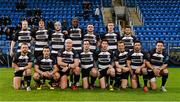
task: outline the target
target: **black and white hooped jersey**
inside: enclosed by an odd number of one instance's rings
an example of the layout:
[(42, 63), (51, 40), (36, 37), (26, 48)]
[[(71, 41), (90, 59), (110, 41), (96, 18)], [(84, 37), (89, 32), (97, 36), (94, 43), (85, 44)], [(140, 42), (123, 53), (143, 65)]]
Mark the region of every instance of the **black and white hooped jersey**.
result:
[(82, 39), (83, 39), (82, 33), (82, 29), (80, 28), (70, 28), (69, 31), (69, 37), (73, 42), (73, 49), (78, 52), (81, 52), (82, 50), (82, 45), (81, 47), (82, 43)]
[(63, 50), (58, 53), (58, 57), (61, 57), (63, 62), (66, 63), (70, 64), (74, 63), (74, 59), (79, 59), (79, 55), (75, 50), (69, 51)]
[(48, 32), (48, 30), (44, 29), (36, 31), (35, 38), (35, 51), (42, 51), (44, 46), (48, 46), (49, 44), (49, 37), (50, 39)]
[(137, 53), (138, 52), (131, 51), (130, 53), (129, 51), (128, 58), (127, 59), (131, 61), (131, 65), (132, 69), (135, 69), (139, 66), (143, 65), (145, 60), (147, 59), (147, 56), (145, 52), (141, 51)]
[(97, 47), (97, 43), (99, 40), (99, 35), (95, 34), (87, 34), (89, 33), (85, 34), (83, 40), (88, 40), (90, 43), (90, 49), (91, 51), (95, 51)]
[(86, 69), (95, 67), (94, 66), (95, 53), (90, 51), (86, 52), (81, 52), (80, 55), (81, 68)]
[(96, 55), (97, 59), (98, 65), (97, 65), (99, 69), (104, 69), (108, 68), (109, 64), (110, 66), (113, 60), (113, 55), (112, 51), (98, 51)]
[(108, 41), (109, 47), (108, 46), (109, 50), (114, 51), (117, 49), (117, 43), (120, 39), (120, 35), (115, 33), (108, 33), (104, 35), (104, 39), (105, 37)]
[(18, 48), (17, 52), (20, 52), (20, 48), (22, 43), (25, 42), (27, 43), (29, 48), (31, 47), (31, 39), (32, 41), (31, 31), (26, 30), (24, 31), (22, 30), (16, 33), (15, 34), (14, 39), (13, 37), (13, 41), (16, 41), (14, 42), (18, 41)]
[(131, 51), (132, 51), (134, 46), (134, 42), (136, 39), (136, 37), (132, 36), (123, 36), (122, 35), (121, 40), (124, 41), (125, 45), (125, 49)]
[(63, 50), (64, 48), (64, 46), (65, 38), (63, 33), (53, 33), (51, 36), (51, 49), (52, 47), (51, 53), (54, 54), (58, 54), (59, 49), (60, 50)]
[(116, 50), (114, 56), (114, 61), (117, 61), (119, 64), (120, 65), (125, 67), (126, 65), (128, 55), (128, 51), (125, 51), (121, 52), (118, 50)]
[(167, 64), (168, 60), (168, 56), (166, 52), (164, 51), (161, 53), (156, 52), (156, 49), (152, 49), (148, 54), (148, 60), (152, 65), (157, 66), (162, 66), (163, 64)]
[(56, 63), (57, 61), (54, 57), (50, 56), (51, 57), (46, 58), (42, 56), (40, 56), (36, 59), (35, 64), (36, 65), (40, 66), (39, 67), (39, 70), (44, 71), (52, 71), (54, 69), (54, 65), (58, 64)]
[(32, 53), (28, 52), (26, 55), (22, 55), (21, 52), (17, 52), (14, 57), (13, 59), (13, 63), (17, 64), (18, 67), (24, 67), (28, 65), (28, 63), (33, 61), (33, 57)]

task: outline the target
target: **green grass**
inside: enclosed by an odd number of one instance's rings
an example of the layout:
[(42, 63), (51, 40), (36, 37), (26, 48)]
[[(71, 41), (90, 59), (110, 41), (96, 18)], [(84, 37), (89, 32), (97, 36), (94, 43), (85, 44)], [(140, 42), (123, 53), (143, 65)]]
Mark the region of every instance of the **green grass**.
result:
[[(33, 89), (31, 92), (26, 92), (26, 90), (14, 90), (12, 87), (13, 70), (9, 69), (1, 68), (0, 71), (0, 101), (180, 101), (180, 69), (169, 69), (170, 73), (169, 78), (167, 84), (167, 88), (168, 92), (164, 93), (159, 90), (159, 87), (157, 91), (152, 91), (151, 89), (148, 93), (144, 93), (141, 89), (134, 90), (130, 89), (125, 90), (119, 90), (121, 91), (116, 90), (112, 92), (105, 90), (98, 89), (92, 90), (84, 90), (80, 88), (76, 91), (72, 91), (71, 89), (63, 90), (59, 89), (51, 90), (48, 89), (38, 90)], [(158, 78), (158, 86), (160, 87), (161, 82), (161, 78)], [(32, 80), (32, 87), (34, 82)], [(141, 84), (143, 84), (142, 81)]]

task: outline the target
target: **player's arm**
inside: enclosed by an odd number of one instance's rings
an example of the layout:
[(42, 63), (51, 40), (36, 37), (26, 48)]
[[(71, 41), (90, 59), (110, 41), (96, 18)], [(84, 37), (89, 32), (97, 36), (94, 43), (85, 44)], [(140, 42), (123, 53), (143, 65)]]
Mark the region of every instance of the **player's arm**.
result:
[(59, 62), (57, 62), (60, 67), (61, 65), (62, 69), (63, 67), (67, 67), (68, 65), (68, 63), (63, 62), (61, 57), (58, 57), (57, 60)]
[(35, 68), (34, 66), (35, 72), (42, 74), (40, 75), (44, 74), (42, 73), (44, 72), (39, 69), (39, 65), (35, 64)]
[(52, 72), (50, 73), (53, 74), (54, 74), (60, 70), (58, 69), (57, 65), (53, 65), (53, 69), (54, 68)]
[(146, 60), (144, 60), (143, 63), (139, 68), (145, 68), (145, 64)]
[(160, 68), (161, 70), (166, 69), (167, 69), (168, 65), (167, 63), (168, 63), (169, 58), (167, 54), (165, 52), (164, 55), (163, 62), (164, 62), (162, 66)]
[(27, 69), (31, 69), (32, 67), (32, 62), (29, 62), (27, 66), (24, 67), (25, 71)]
[(124, 66), (120, 65), (118, 61), (115, 61), (115, 64), (116, 68), (122, 68), (120, 69), (126, 68)]
[(15, 71), (19, 71), (20, 70), (17, 64), (16, 63), (12, 63), (12, 68), (16, 69), (15, 70)]
[(167, 69), (168, 64), (163, 64), (162, 67), (161, 65), (159, 69), (162, 70)]
[(73, 64), (69, 64), (70, 67), (73, 68), (80, 66), (79, 65), (79, 59), (75, 58), (74, 61), (74, 63)]

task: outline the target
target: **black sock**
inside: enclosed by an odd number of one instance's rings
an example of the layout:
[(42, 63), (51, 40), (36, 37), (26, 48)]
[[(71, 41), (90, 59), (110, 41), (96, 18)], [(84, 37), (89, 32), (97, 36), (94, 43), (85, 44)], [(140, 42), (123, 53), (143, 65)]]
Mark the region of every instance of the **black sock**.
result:
[(110, 85), (113, 85), (114, 79), (116, 77), (110, 77)]
[(106, 82), (108, 85), (109, 81), (109, 76), (107, 74), (106, 78)]
[(31, 76), (25, 76), (24, 79), (27, 83), (27, 86), (30, 86), (31, 80)]
[(168, 78), (168, 73), (164, 75), (162, 75), (162, 82), (161, 86), (165, 86), (166, 83)]
[(139, 76), (137, 74), (137, 84), (138, 88), (142, 88), (141, 87), (139, 79)]
[(73, 84), (74, 76), (72, 73), (70, 76), (70, 82), (72, 82)]
[(39, 80), (33, 80), (39, 85), (41, 85), (43, 83)]
[(114, 85), (115, 87), (119, 87), (120, 86), (121, 74), (116, 74), (115, 79), (115, 84)]
[(96, 77), (91, 76), (91, 85), (95, 85), (94, 84), (96, 80)]
[(55, 80), (52, 78), (49, 83), (52, 87), (52, 84)]
[(21, 80), (21, 85), (24, 85), (24, 80)]
[(78, 81), (79, 83), (80, 76), (81, 75), (74, 75), (74, 84), (75, 86)]
[(145, 88), (147, 85), (148, 79), (148, 75), (143, 75), (144, 85)]

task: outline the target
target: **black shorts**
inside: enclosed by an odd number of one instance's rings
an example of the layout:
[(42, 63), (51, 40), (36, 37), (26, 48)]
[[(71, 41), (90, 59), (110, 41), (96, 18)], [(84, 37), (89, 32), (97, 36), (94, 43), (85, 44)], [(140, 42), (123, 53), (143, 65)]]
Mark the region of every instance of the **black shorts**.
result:
[(148, 71), (148, 78), (149, 80), (155, 77), (156, 77), (153, 71)]
[(100, 78), (107, 76), (107, 72), (108, 68), (104, 69), (103, 68), (100, 72), (99, 70), (100, 76)]
[(90, 72), (92, 68), (84, 69), (82, 67), (81, 71), (82, 75), (82, 78), (90, 76)]
[(38, 57), (43, 55), (42, 51), (34, 51), (34, 56), (36, 60)]
[(25, 71), (15, 71), (14, 73), (14, 77), (22, 77), (23, 76), (23, 72)]
[(58, 68), (60, 69), (59, 73), (61, 77), (62, 76), (67, 75), (67, 77), (70, 73), (70, 69), (66, 69), (68, 70), (65, 72), (62, 71), (62, 68)]

